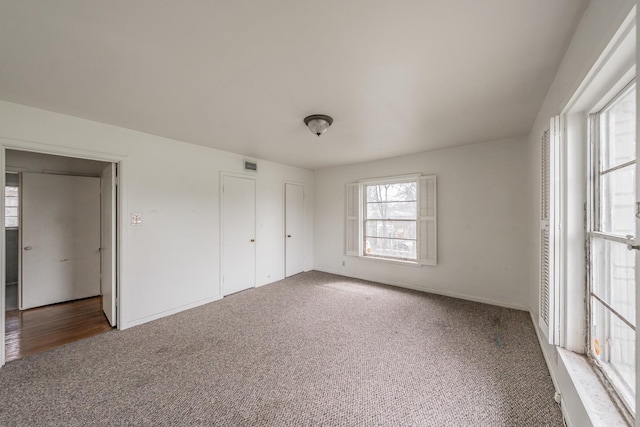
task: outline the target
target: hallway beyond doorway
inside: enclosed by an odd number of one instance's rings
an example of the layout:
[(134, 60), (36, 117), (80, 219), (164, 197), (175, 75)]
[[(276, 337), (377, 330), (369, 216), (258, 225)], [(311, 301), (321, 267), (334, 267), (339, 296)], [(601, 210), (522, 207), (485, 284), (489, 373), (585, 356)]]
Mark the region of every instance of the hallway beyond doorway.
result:
[(5, 307), (5, 311), (9, 312), (10, 311), (16, 310), (19, 308), (18, 303), (18, 286), (16, 282), (12, 284), (7, 284), (6, 286), (5, 299), (6, 297)]
[(75, 341), (103, 333), (112, 329), (102, 310), (102, 296), (88, 298), (21, 311), (19, 310), (6, 311), (5, 346), (7, 362), (54, 348)]

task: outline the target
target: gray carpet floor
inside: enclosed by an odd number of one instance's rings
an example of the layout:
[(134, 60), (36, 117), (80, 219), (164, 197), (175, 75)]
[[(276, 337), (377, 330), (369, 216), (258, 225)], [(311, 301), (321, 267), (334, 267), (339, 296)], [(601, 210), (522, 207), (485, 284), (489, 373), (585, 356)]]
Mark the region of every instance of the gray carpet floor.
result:
[(259, 288), (228, 296), (223, 300), (123, 331), (113, 331), (7, 364), (0, 371), (0, 426), (99, 426), (103, 425), (170, 426), (194, 425), (211, 426), (255, 425), (275, 426), (562, 426), (561, 412), (553, 399), (554, 390), (528, 313), (520, 311), (406, 290), (312, 271)]

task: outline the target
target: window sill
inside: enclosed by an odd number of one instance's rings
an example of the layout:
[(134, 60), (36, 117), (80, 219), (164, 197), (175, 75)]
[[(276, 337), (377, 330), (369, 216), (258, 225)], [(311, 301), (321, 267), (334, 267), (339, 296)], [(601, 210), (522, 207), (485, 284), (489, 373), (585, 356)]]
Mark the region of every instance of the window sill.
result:
[[(607, 392), (584, 355), (577, 354), (562, 348), (557, 347), (558, 356), (562, 361), (576, 390), (579, 400), (583, 407), (590, 421), (593, 426), (628, 426), (628, 424), (613, 401), (611, 397)], [(566, 396), (563, 396), (563, 403)]]
[(549, 344), (541, 331), (536, 318), (531, 317), (541, 349), (557, 393), (560, 393), (562, 414), (565, 419), (567, 427), (593, 426), (598, 427), (629, 427), (629, 424), (612, 398), (608, 393), (585, 355), (577, 353)]
[(360, 255), (358, 258), (363, 260), (372, 261), (379, 263), (386, 263), (405, 266), (413, 267), (417, 267), (419, 268), (423, 266), (420, 263), (413, 261), (396, 260), (392, 259), (380, 258)]

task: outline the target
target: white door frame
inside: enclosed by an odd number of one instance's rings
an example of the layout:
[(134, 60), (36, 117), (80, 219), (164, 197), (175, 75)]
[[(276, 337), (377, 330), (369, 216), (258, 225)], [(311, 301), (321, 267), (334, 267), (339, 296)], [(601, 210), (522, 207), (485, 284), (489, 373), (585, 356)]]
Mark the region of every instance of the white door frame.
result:
[[(117, 329), (121, 329), (122, 309), (123, 305), (122, 290), (123, 286), (121, 281), (122, 269), (122, 243), (124, 218), (123, 193), (124, 171), (126, 163), (125, 156), (67, 147), (56, 146), (35, 142), (0, 137), (0, 169), (2, 192), (4, 194), (6, 167), (6, 150), (22, 151), (106, 162), (116, 163), (118, 172), (118, 186), (116, 202), (117, 207), (116, 220), (116, 234), (117, 238), (116, 251), (116, 288), (118, 303), (116, 308), (118, 321)], [(6, 315), (5, 311), (6, 297), (6, 268), (4, 260), (0, 265), (0, 307), (2, 311), (0, 318), (0, 368), (5, 364), (5, 333)], [(0, 197), (0, 219), (1, 223), (0, 232), (0, 259), (5, 260), (6, 244), (6, 235), (4, 225), (4, 197)]]
[[(102, 299), (102, 308), (112, 327), (118, 326), (117, 311), (117, 292), (115, 288), (117, 285), (116, 273), (117, 269), (117, 254), (115, 245), (117, 241), (117, 220), (118, 206), (116, 200), (118, 192), (118, 164), (112, 162), (102, 169), (100, 178), (101, 194), (101, 220), (100, 225), (101, 241), (100, 252), (101, 266), (100, 284)], [(109, 227), (105, 227), (105, 223), (109, 224)], [(105, 299), (105, 295), (111, 296)], [(104, 208), (108, 206), (108, 210)]]

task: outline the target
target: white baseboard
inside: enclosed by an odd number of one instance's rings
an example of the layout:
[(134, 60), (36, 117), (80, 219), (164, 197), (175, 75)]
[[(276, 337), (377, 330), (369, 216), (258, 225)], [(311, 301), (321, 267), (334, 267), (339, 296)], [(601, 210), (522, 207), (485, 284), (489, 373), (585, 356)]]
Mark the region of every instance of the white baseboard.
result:
[(174, 314), (184, 311), (222, 299), (221, 295), (216, 297), (210, 298), (205, 299), (188, 304), (175, 308), (157, 313), (137, 319), (124, 322), (119, 322), (118, 329), (122, 330), (126, 329), (146, 323)]
[(567, 410), (567, 406), (563, 400), (563, 396), (557, 377), (557, 371), (553, 367), (551, 361), (550, 356), (546, 350), (546, 347), (544, 339), (540, 332), (541, 332), (537, 326), (536, 320), (531, 312), (530, 312), (532, 323), (538, 340), (540, 345), (543, 356), (551, 377), (555, 392), (561, 395), (560, 407), (566, 427), (576, 427), (572, 420), (570, 415)]
[(511, 303), (473, 296), (444, 291), (423, 286), (417, 286), (399, 282), (383, 280), (378, 278), (359, 275), (348, 274), (343, 271), (340, 271), (328, 269), (315, 268), (314, 270), (332, 274), (380, 283), (388, 285), (440, 295), (476, 302), (530, 312), (529, 307)]

